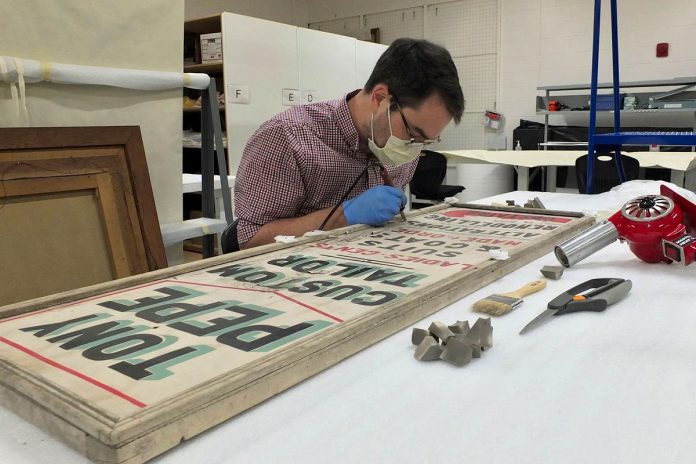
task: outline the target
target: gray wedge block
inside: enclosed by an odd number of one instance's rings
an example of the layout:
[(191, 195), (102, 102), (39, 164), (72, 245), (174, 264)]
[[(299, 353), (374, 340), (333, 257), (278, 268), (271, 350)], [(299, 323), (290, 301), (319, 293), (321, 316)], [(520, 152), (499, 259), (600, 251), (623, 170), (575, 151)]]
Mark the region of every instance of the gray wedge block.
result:
[(559, 280), (562, 275), (564, 271), (564, 266), (552, 266), (548, 265), (543, 267), (540, 271), (544, 277), (554, 280)]
[(457, 321), (456, 323), (448, 326), (451, 331), (456, 335), (461, 334), (466, 334), (469, 332), (470, 328), (468, 321)]
[(438, 342), (435, 338), (431, 336), (426, 336), (417, 347), (414, 356), (417, 360), (424, 361), (431, 361), (440, 359), (442, 349)]
[(424, 338), (430, 336), (430, 332), (426, 329), (414, 328), (412, 332), (411, 340), (413, 345), (418, 345), (422, 342)]
[(479, 318), (474, 324), (469, 332), (467, 336), (474, 341), (478, 342), (482, 349), (486, 349), (492, 347), (492, 327), (490, 318)]
[(468, 334), (464, 334), (460, 335), (456, 335), (455, 337), (462, 342), (467, 344), (471, 346), (472, 350), (472, 354), (473, 358), (480, 358), (482, 349), (482, 348), (477, 336), (476, 339), (471, 338)]
[(447, 343), (448, 339), (454, 336), (454, 334), (445, 323), (439, 321), (435, 321), (431, 323), (429, 329), (430, 333), (437, 338), (443, 341), (443, 343)]
[(472, 346), (465, 341), (457, 337), (455, 337), (450, 339), (448, 343), (445, 347), (440, 357), (443, 360), (457, 366), (463, 366), (470, 362), (472, 358), (473, 352)]

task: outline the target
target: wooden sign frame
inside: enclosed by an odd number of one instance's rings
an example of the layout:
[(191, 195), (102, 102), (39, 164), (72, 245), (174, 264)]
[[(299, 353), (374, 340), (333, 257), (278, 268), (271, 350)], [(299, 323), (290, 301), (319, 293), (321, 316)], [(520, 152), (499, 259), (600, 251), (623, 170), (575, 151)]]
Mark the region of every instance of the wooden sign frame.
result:
[[(0, 403), (71, 445), (92, 460), (110, 463), (142, 463), (215, 425), (222, 422), (417, 321), (550, 251), (554, 245), (590, 226), (595, 220), (575, 213), (466, 205), (440, 205), (410, 213), (408, 222), (393, 222), (382, 228), (352, 226), (323, 236), (301, 239), (294, 243), (270, 245), (0, 308)], [(157, 325), (140, 329), (151, 332), (176, 327), (198, 335), (213, 333), (225, 348), (176, 367), (183, 376), (169, 374), (173, 384), (141, 383), (146, 373), (141, 370), (119, 386), (110, 382), (136, 365), (154, 365), (152, 359), (119, 357), (106, 370), (100, 361), (128, 348), (98, 332), (104, 328), (68, 332), (87, 319), (109, 318), (110, 314), (91, 314), (95, 309), (139, 316)], [(260, 311), (265, 301), (278, 300), (324, 326), (280, 345), (281, 339), (257, 336), (264, 326), (237, 322), (245, 317), (210, 319), (212, 313), (206, 313), (206, 322), (182, 322), (177, 311), (215, 311), (221, 300), (240, 300), (249, 293), (251, 304), (232, 302), (244, 317), (256, 311), (268, 325), (268, 315)], [(210, 288), (214, 303), (157, 305), (164, 292), (191, 291)], [(494, 260), (485, 252), (492, 246), (509, 250), (509, 260)], [(289, 326), (286, 319), (274, 329), (288, 331), (303, 324)], [(343, 285), (359, 277), (372, 286)], [(83, 357), (98, 361), (80, 367)], [(385, 289), (399, 289), (387, 300)], [(111, 325), (125, 331), (123, 320)], [(420, 273), (401, 271), (409, 266)], [(289, 281), (303, 281), (294, 288)], [(255, 348), (242, 351), (243, 344)], [(323, 257), (315, 261), (308, 255)]]
[(3, 238), (0, 248), (0, 280), (6, 285), (0, 297), (0, 305), (15, 302), (163, 268), (167, 265), (139, 127), (110, 127), (0, 128), (0, 234)]

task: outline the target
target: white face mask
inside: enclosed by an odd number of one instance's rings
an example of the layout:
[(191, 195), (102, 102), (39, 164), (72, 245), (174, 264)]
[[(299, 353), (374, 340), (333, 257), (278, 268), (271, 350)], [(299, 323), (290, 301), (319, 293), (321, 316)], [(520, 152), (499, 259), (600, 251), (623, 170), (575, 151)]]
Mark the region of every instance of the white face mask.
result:
[(390, 132), (390, 136), (383, 147), (378, 147), (374, 141), (374, 129), (373, 125), (374, 119), (374, 113), (372, 113), (371, 122), (371, 138), (368, 138), (368, 146), (370, 150), (383, 165), (396, 166), (411, 162), (419, 156), (422, 149), (423, 145), (419, 143), (410, 143), (410, 141), (401, 139), (393, 135), (391, 124), (391, 113), (388, 111), (388, 120)]

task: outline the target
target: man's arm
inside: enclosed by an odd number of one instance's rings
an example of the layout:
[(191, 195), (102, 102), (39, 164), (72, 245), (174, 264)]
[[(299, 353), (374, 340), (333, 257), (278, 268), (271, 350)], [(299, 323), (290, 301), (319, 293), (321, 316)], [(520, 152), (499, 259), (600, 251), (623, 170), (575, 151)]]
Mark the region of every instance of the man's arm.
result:
[[(301, 217), (279, 219), (265, 224), (258, 231), (250, 240), (239, 246), (243, 249), (271, 243), (274, 243), (274, 238), (279, 235), (284, 235), (301, 236), (306, 232), (318, 229), (332, 208), (322, 209)], [(343, 206), (340, 206), (335, 212), (324, 227), (324, 230), (331, 230), (349, 225), (344, 217)]]
[[(406, 197), (400, 189), (390, 186), (380, 185), (372, 188), (355, 197), (344, 202), (334, 213), (324, 227), (325, 231), (354, 224), (381, 225), (394, 218), (406, 202)], [(278, 219), (265, 224), (258, 231), (251, 239), (240, 247), (245, 248), (271, 243), (276, 235), (285, 235), (300, 236), (309, 231), (317, 229), (325, 219), (332, 208), (327, 208), (299, 217)]]

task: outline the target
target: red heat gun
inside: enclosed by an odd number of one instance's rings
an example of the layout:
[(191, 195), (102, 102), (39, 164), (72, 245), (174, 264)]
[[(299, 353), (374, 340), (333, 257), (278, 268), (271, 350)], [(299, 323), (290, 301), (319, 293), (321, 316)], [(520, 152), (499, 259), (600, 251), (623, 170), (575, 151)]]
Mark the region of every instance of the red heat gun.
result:
[(556, 247), (555, 254), (560, 263), (566, 267), (573, 265), (617, 240), (628, 243), (630, 250), (640, 259), (648, 263), (661, 262), (669, 263), (678, 262), (685, 266), (693, 262), (696, 251), (696, 237), (692, 235), (696, 221), (696, 205), (663, 184), (660, 189), (660, 195), (646, 195), (635, 198), (626, 203), (622, 208), (606, 220), (599, 223)]

